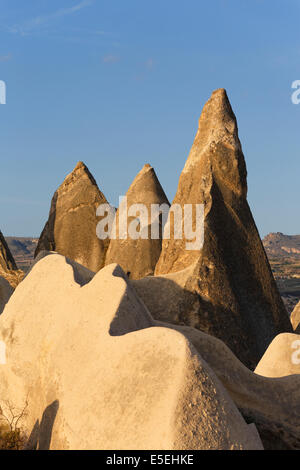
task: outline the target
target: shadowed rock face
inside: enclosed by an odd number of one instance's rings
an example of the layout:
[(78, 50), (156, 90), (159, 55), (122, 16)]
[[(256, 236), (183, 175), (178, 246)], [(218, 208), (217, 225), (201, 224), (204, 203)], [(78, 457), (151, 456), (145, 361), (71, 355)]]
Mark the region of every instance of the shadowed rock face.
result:
[[(151, 222), (149, 219), (143, 229), (147, 235), (148, 239), (141, 239), (133, 240), (130, 236), (125, 240), (121, 239), (111, 240), (107, 253), (105, 264), (118, 263), (131, 279), (138, 279), (153, 274), (161, 252), (162, 238), (162, 231), (160, 222), (159, 239), (151, 239)], [(146, 206), (148, 210), (149, 218), (151, 213), (151, 204), (164, 204), (169, 208), (169, 203), (167, 198), (153, 168), (148, 163), (138, 174), (131, 185), (126, 195), (128, 208), (134, 204), (142, 204)], [(128, 228), (135, 218), (135, 217), (127, 217)], [(116, 220), (119, 221), (119, 209), (116, 215)], [(139, 233), (143, 222), (137, 230)]]
[[(194, 298), (184, 303), (180, 311), (176, 312), (176, 323), (186, 323), (202, 330), (223, 340), (240, 359), (251, 368), (256, 365), (271, 341), (278, 333), (291, 331), (291, 325), (278, 291), (263, 247), (247, 201), (246, 165), (238, 135), (237, 123), (225, 90), (221, 89), (214, 92), (204, 108), (200, 118), (198, 131), (188, 159), (181, 175), (176, 195), (172, 204), (203, 203), (205, 207), (204, 226), (204, 245), (202, 251), (189, 251), (185, 249), (186, 240), (163, 240), (162, 252), (155, 271), (156, 276), (179, 272), (188, 268), (185, 280), (182, 275), (179, 283), (184, 293), (192, 293)], [(193, 321), (189, 320), (189, 312), (193, 312)], [(166, 282), (172, 285), (174, 279)], [(168, 296), (173, 291), (170, 287)]]
[(0, 232), (0, 269), (6, 271), (13, 270), (17, 270), (17, 267), (14, 259), (11, 253), (4, 237), (1, 231)]
[(105, 256), (108, 244), (107, 240), (100, 240), (96, 234), (96, 229), (99, 218), (96, 217), (96, 210), (100, 204), (106, 204), (107, 200), (99, 189), (95, 180), (84, 163), (79, 162), (71, 174), (67, 176), (62, 184), (54, 194), (52, 201), (48, 220), (40, 237), (38, 245), (35, 252), (35, 257), (43, 250), (57, 252), (81, 264), (91, 270), (96, 272), (101, 269), (104, 265)]
[(0, 276), (6, 279), (14, 289), (23, 278), (23, 271), (18, 270), (17, 266), (4, 237), (0, 230)]
[(13, 293), (14, 289), (4, 277), (0, 276), (0, 314), (1, 314), (3, 310), (9, 299)]

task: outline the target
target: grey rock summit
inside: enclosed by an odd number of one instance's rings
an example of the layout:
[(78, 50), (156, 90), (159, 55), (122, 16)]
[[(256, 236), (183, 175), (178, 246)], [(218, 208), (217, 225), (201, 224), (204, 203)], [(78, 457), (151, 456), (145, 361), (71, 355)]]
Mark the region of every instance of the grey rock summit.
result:
[(43, 250), (57, 252), (81, 264), (94, 272), (98, 271), (104, 266), (105, 256), (108, 244), (108, 240), (101, 240), (97, 237), (96, 232), (97, 224), (99, 220), (96, 215), (96, 211), (100, 204), (106, 204), (107, 200), (101, 191), (100, 191), (94, 178), (86, 166), (83, 162), (78, 162), (74, 170), (67, 176), (62, 184), (57, 190), (54, 195), (52, 201), (48, 220), (40, 237), (35, 253), (35, 257)]

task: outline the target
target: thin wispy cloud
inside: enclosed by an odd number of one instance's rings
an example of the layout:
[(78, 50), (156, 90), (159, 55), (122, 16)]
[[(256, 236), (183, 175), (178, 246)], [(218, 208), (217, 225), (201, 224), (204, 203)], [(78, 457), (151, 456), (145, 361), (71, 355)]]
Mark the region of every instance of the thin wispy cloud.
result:
[(146, 61), (145, 66), (147, 70), (152, 70), (153, 66), (154, 66), (154, 62), (152, 58), (150, 58)]
[(107, 64), (112, 64), (118, 62), (119, 62), (120, 58), (119, 56), (113, 55), (108, 55), (103, 57), (103, 62)]
[(36, 29), (42, 26), (48, 25), (52, 21), (64, 17), (69, 16), (87, 7), (91, 6), (94, 2), (94, 0), (84, 0), (79, 3), (73, 6), (68, 8), (62, 8), (52, 13), (45, 15), (38, 16), (32, 19), (27, 21), (20, 25), (14, 25), (7, 28), (10, 33), (23, 35), (24, 36), (29, 34)]
[(152, 58), (148, 58), (142, 65), (142, 70), (135, 76), (135, 80), (140, 81), (144, 80), (147, 76), (147, 74), (151, 72), (153, 70), (154, 66), (154, 61)]
[(12, 57), (11, 54), (6, 54), (8, 55), (0, 55), (0, 63), (6, 62), (10, 60), (11, 60)]

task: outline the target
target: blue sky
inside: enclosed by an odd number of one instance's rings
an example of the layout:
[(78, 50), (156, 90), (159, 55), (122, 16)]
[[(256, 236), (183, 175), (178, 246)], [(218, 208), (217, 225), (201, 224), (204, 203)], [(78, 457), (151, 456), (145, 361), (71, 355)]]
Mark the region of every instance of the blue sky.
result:
[(119, 194), (124, 194), (138, 171), (148, 162), (153, 165), (171, 201), (175, 193), (179, 177), (194, 138), (201, 109), (213, 90), (220, 87), (226, 88), (237, 118), (248, 170), (249, 202), (261, 235), (275, 230), (291, 234), (300, 233), (300, 163), (299, 156), (300, 134), (300, 107), (291, 103), (291, 83), (300, 78), (300, 39), (299, 26), (300, 0), (109, 0), (0, 0), (0, 79), (7, 83), (7, 105), (0, 105), (0, 209), (0, 227), (5, 235), (38, 236), (47, 218), (52, 194), (79, 159), (83, 160), (96, 178), (99, 186), (111, 203), (117, 204)]

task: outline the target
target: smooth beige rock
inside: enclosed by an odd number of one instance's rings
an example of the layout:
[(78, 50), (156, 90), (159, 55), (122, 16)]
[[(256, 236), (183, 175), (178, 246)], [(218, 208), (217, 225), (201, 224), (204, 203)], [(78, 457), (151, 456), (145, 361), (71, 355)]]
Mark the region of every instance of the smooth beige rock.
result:
[[(151, 205), (156, 204), (160, 205), (164, 204), (169, 208), (169, 202), (162, 188), (154, 170), (148, 163), (138, 174), (131, 185), (126, 195), (128, 208), (134, 204), (143, 204), (147, 209), (149, 214), (147, 224), (142, 228), (149, 237), (146, 239), (140, 239), (135, 240), (130, 237), (127, 231), (127, 239), (122, 239), (117, 236), (117, 239), (110, 241), (109, 247), (107, 252), (105, 264), (108, 265), (112, 263), (116, 263), (120, 265), (130, 279), (138, 279), (153, 274), (161, 252), (162, 238), (162, 230), (160, 222), (159, 239), (151, 239), (151, 222), (150, 218), (151, 212)], [(135, 217), (127, 217), (127, 222), (128, 228)], [(116, 214), (117, 228), (119, 227), (119, 209)], [(142, 223), (137, 231), (141, 231)]]
[[(176, 195), (173, 204), (204, 204), (204, 245), (201, 251), (190, 251), (186, 249), (186, 239), (178, 240), (163, 240), (161, 255), (155, 271), (157, 276), (181, 272), (191, 267), (191, 271), (182, 284), (184, 301), (178, 306), (173, 323), (187, 323), (223, 340), (243, 363), (254, 369), (269, 344), (277, 334), (292, 331), (290, 321), (281, 299), (247, 201), (246, 166), (238, 134), (237, 123), (225, 90), (215, 90), (204, 108), (199, 121), (199, 127), (189, 156), (180, 178)], [(161, 296), (169, 295), (161, 288)], [(189, 298), (188, 305), (185, 300), (186, 293)]]
[[(95, 273), (95, 272), (91, 271), (78, 263), (74, 261), (67, 258), (66, 257), (66, 262), (75, 269), (73, 269), (73, 270), (75, 281), (82, 286), (88, 283), (94, 277)], [(28, 275), (36, 264), (41, 260), (48, 256), (54, 255), (58, 255), (59, 254), (55, 252), (51, 252), (44, 250), (37, 255), (31, 268), (27, 274), (28, 277)]]
[(97, 271), (104, 266), (105, 257), (108, 245), (108, 240), (101, 240), (97, 237), (96, 232), (97, 225), (100, 220), (96, 215), (96, 211), (100, 204), (107, 204), (107, 200), (99, 189), (95, 180), (84, 163), (79, 162), (73, 171), (67, 176), (62, 184), (55, 193), (52, 200), (51, 207), (48, 220), (40, 237), (38, 245), (35, 254), (36, 257), (39, 252), (44, 250), (57, 252), (81, 264), (92, 271)]
[(291, 315), (291, 320), (294, 331), (298, 334), (300, 334), (300, 302), (299, 302), (294, 309)]
[(300, 375), (295, 375), (279, 378), (273, 378), (263, 377), (247, 369), (233, 354), (223, 342), (196, 329), (184, 326), (172, 325), (157, 321), (157, 325), (173, 328), (185, 335), (201, 356), (216, 374), (228, 392), (247, 422), (251, 422), (256, 425), (266, 450), (300, 450)]
[(267, 377), (282, 377), (295, 374), (300, 374), (300, 335), (294, 334), (280, 334), (273, 340), (255, 370), (255, 373)]
[(17, 289), (0, 318), (0, 339), (7, 343), (7, 364), (0, 366), (0, 404), (5, 412), (5, 403), (8, 399), (15, 407), (22, 408), (27, 401), (27, 414), (21, 424), (31, 434), (28, 447), (46, 449), (263, 449), (254, 425), (247, 425), (228, 394), (214, 373), (182, 334), (169, 328), (157, 326), (118, 266), (111, 265), (98, 272), (89, 283), (83, 286), (77, 282), (76, 267), (62, 256), (52, 254), (40, 260)]

